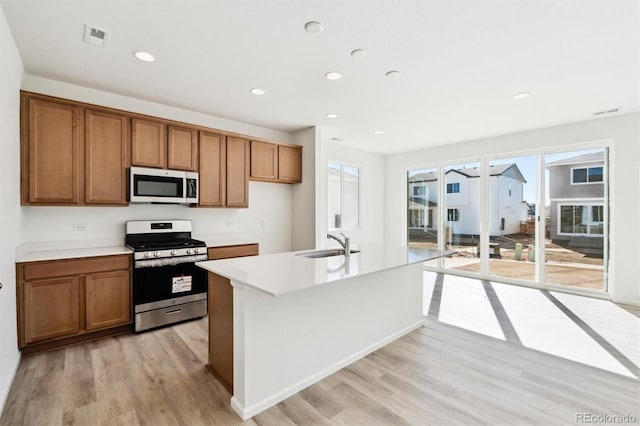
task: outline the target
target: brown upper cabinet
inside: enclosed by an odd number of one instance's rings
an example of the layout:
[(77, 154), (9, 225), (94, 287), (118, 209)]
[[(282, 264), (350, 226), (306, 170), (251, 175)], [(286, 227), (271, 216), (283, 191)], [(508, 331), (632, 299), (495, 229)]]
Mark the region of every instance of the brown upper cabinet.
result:
[(226, 206), (231, 207), (248, 207), (248, 182), (250, 161), (249, 159), (250, 155), (249, 140), (228, 135), (226, 145)]
[(258, 141), (251, 141), (251, 180), (261, 181), (289, 183), (296, 183), (302, 181), (302, 147), (291, 145), (287, 145)]
[(132, 123), (132, 137), (131, 141), (132, 147), (132, 165), (136, 166), (162, 168), (166, 168), (167, 164), (166, 151), (167, 153), (166, 132), (166, 125), (163, 123), (133, 118)]
[(37, 204), (74, 205), (81, 204), (82, 176), (83, 169), (82, 152), (82, 119), (81, 110), (72, 104), (51, 102), (40, 99), (27, 99), (22, 97), (22, 106), (21, 190), (23, 204)]
[(104, 204), (127, 205), (127, 187), (126, 170), (128, 166), (129, 128), (129, 122), (126, 116), (90, 110), (85, 110), (85, 204)]
[(278, 180), (282, 182), (302, 182), (302, 148), (292, 146), (278, 145)]
[(199, 183), (200, 187), (199, 191), (199, 206), (216, 207), (223, 207), (226, 203), (226, 143), (224, 135), (201, 131), (199, 141), (199, 147), (200, 151), (199, 156)]
[(258, 141), (251, 141), (251, 164), (250, 175), (252, 179), (259, 180), (267, 180), (272, 181), (277, 179), (278, 155), (276, 144)]
[(173, 169), (191, 171), (198, 171), (198, 133), (196, 129), (182, 127), (168, 126), (168, 168)]
[(129, 154), (129, 121), (126, 116), (107, 112), (85, 109), (70, 103), (53, 101), (38, 97), (28, 97), (22, 96), (23, 111), (21, 183), (23, 204), (46, 205), (127, 205), (126, 171)]
[(127, 171), (130, 166), (196, 171), (200, 173), (200, 206), (227, 207), (248, 207), (248, 180), (288, 183), (301, 182), (301, 146), (250, 140), (241, 136), (178, 122), (21, 91), (21, 204), (26, 205), (96, 205), (127, 206)]

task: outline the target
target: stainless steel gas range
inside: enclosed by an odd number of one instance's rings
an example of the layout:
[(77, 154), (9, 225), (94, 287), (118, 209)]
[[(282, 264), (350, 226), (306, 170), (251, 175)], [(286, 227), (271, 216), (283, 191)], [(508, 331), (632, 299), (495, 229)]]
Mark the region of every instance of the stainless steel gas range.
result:
[(207, 250), (205, 242), (191, 238), (191, 220), (160, 220), (156, 221), (126, 221), (126, 245), (134, 251), (133, 291), (134, 313), (134, 331), (138, 332), (191, 319), (202, 317), (207, 314), (207, 272), (194, 265), (198, 261), (207, 260)]

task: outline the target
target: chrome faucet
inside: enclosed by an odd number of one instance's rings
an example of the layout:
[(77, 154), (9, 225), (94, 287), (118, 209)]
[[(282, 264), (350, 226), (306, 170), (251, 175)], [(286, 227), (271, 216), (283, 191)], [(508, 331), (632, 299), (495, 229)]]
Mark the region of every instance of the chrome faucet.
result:
[(342, 240), (338, 237), (328, 233), (327, 235), (327, 239), (333, 239), (337, 241), (343, 248), (345, 252), (345, 257), (350, 257), (351, 253), (350, 246), (350, 238), (343, 234), (344, 233), (339, 233), (344, 237), (344, 241)]

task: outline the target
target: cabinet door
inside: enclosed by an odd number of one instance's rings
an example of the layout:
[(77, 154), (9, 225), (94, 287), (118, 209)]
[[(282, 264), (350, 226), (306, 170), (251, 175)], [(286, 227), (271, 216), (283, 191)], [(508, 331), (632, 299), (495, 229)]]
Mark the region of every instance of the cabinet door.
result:
[(86, 276), (85, 284), (86, 294), (86, 330), (92, 330), (130, 323), (131, 321), (131, 301), (130, 274), (129, 270), (95, 273)]
[(278, 148), (278, 180), (286, 182), (302, 182), (302, 149), (294, 147), (279, 145)]
[(78, 277), (64, 277), (55, 279), (26, 282), (23, 285), (23, 303), (24, 309), (20, 310), (24, 313), (24, 343), (30, 343), (48, 339), (76, 334), (80, 331), (79, 318), (79, 307)]
[(226, 205), (230, 207), (248, 207), (248, 188), (249, 166), (249, 141), (245, 139), (227, 136), (226, 149), (227, 152), (226, 165), (227, 172), (226, 177)]
[(226, 146), (224, 136), (217, 134), (205, 132), (200, 132), (199, 173), (199, 183), (200, 187), (199, 202), (199, 206), (224, 206), (226, 199)]
[(167, 163), (166, 158), (166, 126), (162, 123), (137, 119), (132, 119), (132, 165), (137, 166), (149, 167), (166, 168)]
[(198, 135), (196, 130), (187, 128), (168, 126), (168, 168), (171, 169), (191, 171), (198, 171)]
[(277, 145), (275, 144), (257, 141), (251, 141), (251, 165), (250, 174), (251, 178), (263, 180), (276, 180), (277, 176)]
[(23, 176), (23, 203), (64, 204), (79, 204), (82, 150), (81, 116), (78, 108), (71, 105), (48, 102), (36, 99), (28, 99), (28, 122), (26, 150), (23, 154), (23, 160), (29, 164), (22, 164)]
[(85, 110), (85, 204), (94, 204), (127, 205), (126, 177), (128, 138), (128, 119), (124, 116), (102, 112)]

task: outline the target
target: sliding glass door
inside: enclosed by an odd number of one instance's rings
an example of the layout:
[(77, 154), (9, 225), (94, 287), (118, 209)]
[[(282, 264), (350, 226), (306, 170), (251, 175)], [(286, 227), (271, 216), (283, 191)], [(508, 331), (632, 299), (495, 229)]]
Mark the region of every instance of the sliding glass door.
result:
[[(408, 173), (408, 185), (407, 192), (408, 196), (407, 223), (408, 227), (407, 232), (409, 245), (415, 247), (438, 249), (439, 217), (438, 205), (439, 201), (439, 168), (429, 168), (425, 169), (413, 170)], [(438, 267), (438, 260), (436, 259), (425, 263), (425, 266)]]
[(407, 177), (407, 236), (410, 245), (450, 251), (452, 256), (424, 265), (465, 275), (545, 286), (561, 286), (606, 292), (606, 271), (608, 255), (609, 206), (608, 181), (608, 147), (588, 150), (533, 154), (506, 158), (486, 158), (473, 163), (454, 164), (408, 171)]
[(461, 271), (480, 272), (480, 259), (479, 255), (480, 239), (481, 194), (480, 163), (466, 163), (461, 164), (448, 165), (443, 168), (444, 174), (444, 207), (442, 213), (442, 219), (444, 223), (444, 236), (445, 250), (452, 251), (452, 255), (444, 259), (444, 267)]
[(545, 156), (546, 191), (547, 195), (546, 212), (547, 217), (546, 240), (544, 253), (545, 263), (545, 280), (547, 284), (594, 290), (606, 290), (606, 262), (608, 247), (608, 226), (609, 220), (608, 203), (608, 149), (602, 149), (556, 153)]
[(488, 194), (489, 225), (488, 229), (489, 235), (487, 251), (489, 257), (488, 266), (488, 275), (530, 281), (536, 281), (536, 248), (539, 244), (537, 238), (536, 201), (537, 197), (539, 164), (537, 156), (525, 156), (489, 161)]

